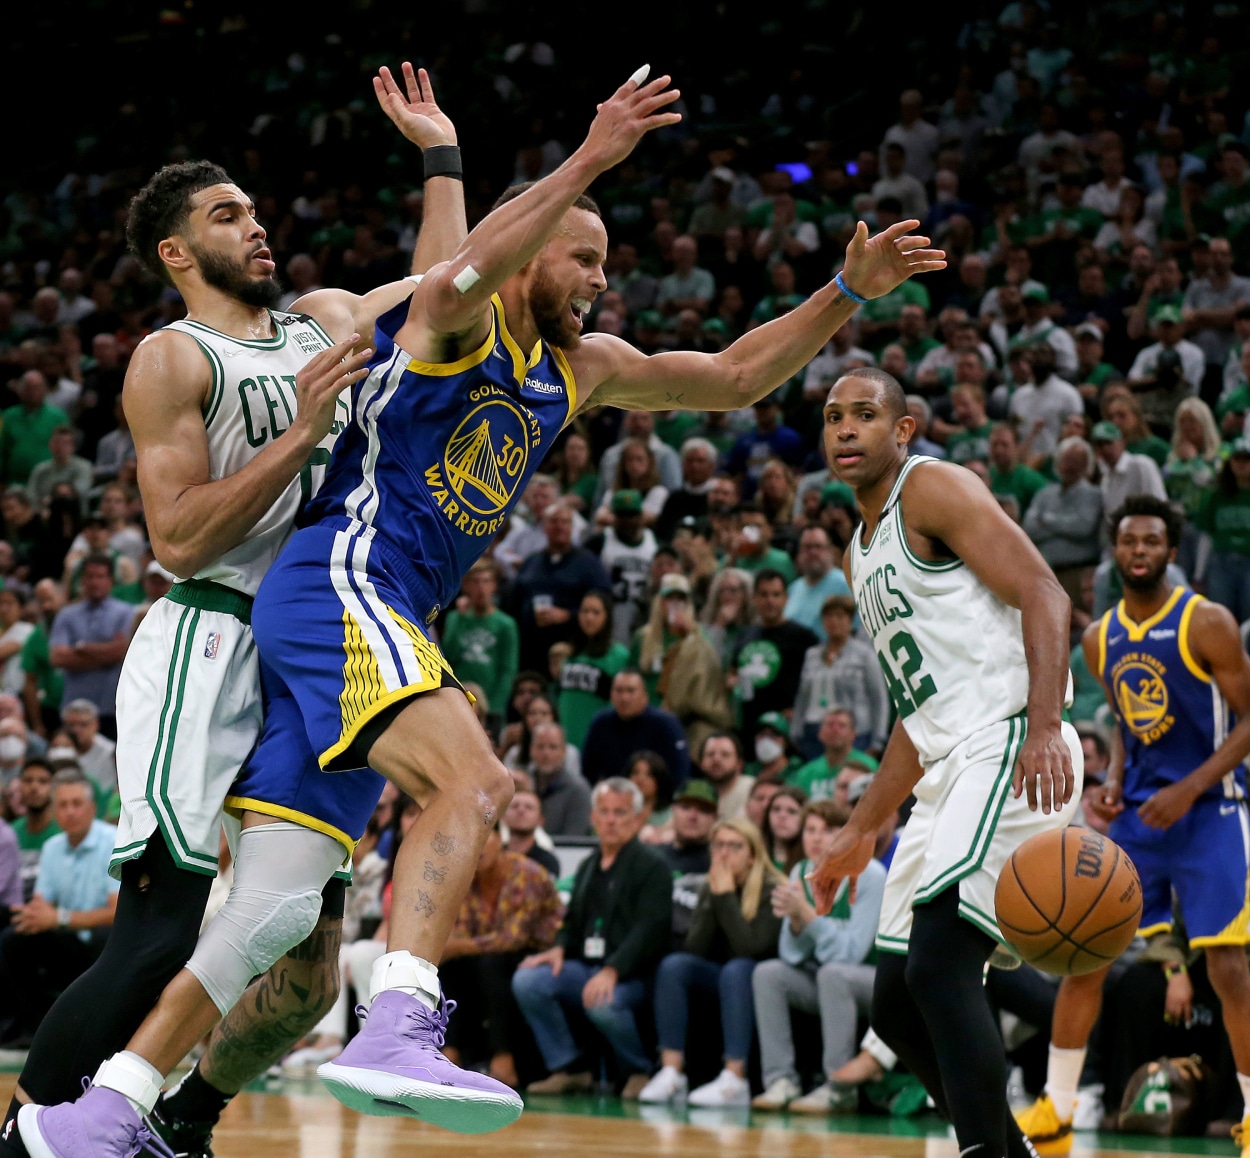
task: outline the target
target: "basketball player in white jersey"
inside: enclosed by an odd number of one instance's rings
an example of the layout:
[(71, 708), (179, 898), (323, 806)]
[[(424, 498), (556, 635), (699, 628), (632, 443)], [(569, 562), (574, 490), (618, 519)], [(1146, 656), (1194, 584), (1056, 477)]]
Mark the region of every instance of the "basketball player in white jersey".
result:
[(993, 914), (996, 877), (1014, 849), (1031, 836), (1069, 823), (1072, 795), (1081, 792), (1080, 740), (1063, 715), (1071, 696), (1068, 670), (1070, 602), (1037, 550), (975, 475), (961, 467), (906, 453), (914, 427), (900, 383), (882, 370), (853, 370), (834, 383), (825, 407), (825, 451), (835, 474), (854, 488), (862, 519), (843, 560), (860, 615), (874, 642), (898, 715), (880, 770), (812, 878), (821, 911), (827, 911), (841, 880), (854, 877), (871, 861), (878, 826), (914, 792), (917, 801), (891, 864), (879, 929), (872, 1026), (923, 1083), (940, 1110), (954, 1125), (962, 1158), (1021, 1158), (1031, 1152), (1007, 1109), (1005, 1049), (984, 992), (983, 968), (1001, 941)]
[[(320, 482), (334, 441), (349, 416), (345, 390), (364, 376), (376, 317), (412, 293), (413, 278), (359, 296), (335, 289), (314, 290), (280, 314), (271, 309), (281, 293), (263, 229), (246, 194), (216, 164), (191, 162), (163, 168), (136, 197), (128, 213), (128, 242), (142, 261), (181, 292), (189, 314), (141, 342), (128, 368), (123, 400), (134, 439), (149, 534), (158, 559), (183, 579), (146, 616), (130, 646), (119, 683), (117, 760), (122, 812), (110, 871), (122, 881), (116, 920), (104, 955), (59, 1000), (38, 1031), (14, 1101), (52, 1103), (77, 1095), (83, 1077), (124, 1046), (172, 977), (191, 958), (217, 863), (225, 795), (256, 740), (263, 719), (258, 664), (250, 627), (250, 604), (260, 580), (292, 530), (296, 513)], [(182, 1093), (209, 1128), (226, 1100), (318, 1021), (335, 997), (343, 882), (337, 879), (293, 921), (309, 937), (256, 982), (237, 1023), (224, 1025)], [(426, 152), (426, 217), (413, 259), (414, 273), (448, 257), (466, 234), (455, 128), (437, 106), (428, 76), (404, 65), (405, 94), (385, 67), (374, 82), (380, 104), (405, 135)], [(307, 829), (274, 823), (246, 831), (238, 850), (263, 839), (279, 862), (298, 851)], [(24, 1153), (12, 1122), (17, 1106), (10, 1107), (0, 1152)], [(181, 1154), (207, 1153), (208, 1130), (192, 1144), (172, 1138)]]

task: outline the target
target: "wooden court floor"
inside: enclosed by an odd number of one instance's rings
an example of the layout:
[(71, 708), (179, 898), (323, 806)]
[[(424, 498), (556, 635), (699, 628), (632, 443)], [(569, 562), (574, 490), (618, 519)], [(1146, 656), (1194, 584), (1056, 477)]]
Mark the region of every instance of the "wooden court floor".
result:
[[(216, 1158), (410, 1158), (446, 1155), (450, 1158), (786, 1158), (957, 1158), (958, 1148), (935, 1119), (894, 1124), (885, 1119), (804, 1119), (730, 1111), (685, 1111), (660, 1107), (623, 1107), (616, 1099), (537, 1099), (517, 1123), (503, 1131), (479, 1137), (455, 1135), (405, 1119), (364, 1117), (347, 1110), (312, 1082), (270, 1086), (270, 1092), (242, 1094), (229, 1108), (213, 1138)], [(1105, 1138), (1079, 1137), (1072, 1158), (1127, 1158), (1131, 1155), (1236, 1154), (1231, 1142)], [(11, 1073), (0, 1075), (0, 1094), (7, 1104), (16, 1078)]]

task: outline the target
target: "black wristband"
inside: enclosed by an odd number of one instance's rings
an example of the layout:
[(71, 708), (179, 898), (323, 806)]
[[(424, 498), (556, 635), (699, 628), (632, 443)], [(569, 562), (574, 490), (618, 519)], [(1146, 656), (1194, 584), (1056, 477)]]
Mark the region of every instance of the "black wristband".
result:
[(447, 177), (463, 181), (463, 171), (460, 148), (456, 145), (440, 145), (427, 148), (423, 151), (424, 177), (427, 180), (433, 177)]

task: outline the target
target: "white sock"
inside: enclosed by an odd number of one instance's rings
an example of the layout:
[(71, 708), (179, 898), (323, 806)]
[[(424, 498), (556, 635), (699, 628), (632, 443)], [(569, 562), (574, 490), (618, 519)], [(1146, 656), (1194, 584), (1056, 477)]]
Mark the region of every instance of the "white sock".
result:
[(1250, 1115), (1250, 1077), (1239, 1072), (1237, 1077), (1244, 1103), (1243, 1118)]
[(114, 1090), (124, 1096), (139, 1116), (144, 1118), (151, 1113), (160, 1095), (164, 1075), (139, 1054), (124, 1050), (101, 1064), (93, 1080), (93, 1085)]
[(385, 954), (374, 963), (370, 986), (370, 1003), (384, 990), (398, 990), (416, 998), (433, 1011), (437, 1010), (441, 994), (437, 967), (425, 960), (417, 957), (406, 951), (398, 951)]
[(1080, 1078), (1087, 1052), (1085, 1048), (1063, 1049), (1050, 1045), (1045, 1091), (1052, 1103), (1060, 1120), (1066, 1121), (1072, 1118), (1076, 1101)]

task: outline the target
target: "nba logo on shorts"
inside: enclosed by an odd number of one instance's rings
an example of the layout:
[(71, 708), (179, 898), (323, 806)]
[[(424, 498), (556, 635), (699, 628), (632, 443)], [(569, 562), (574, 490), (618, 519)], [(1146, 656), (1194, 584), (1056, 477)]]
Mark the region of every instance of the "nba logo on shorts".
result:
[(213, 631), (208, 634), (204, 654), (205, 658), (212, 660), (217, 657), (221, 636), (219, 632)]

